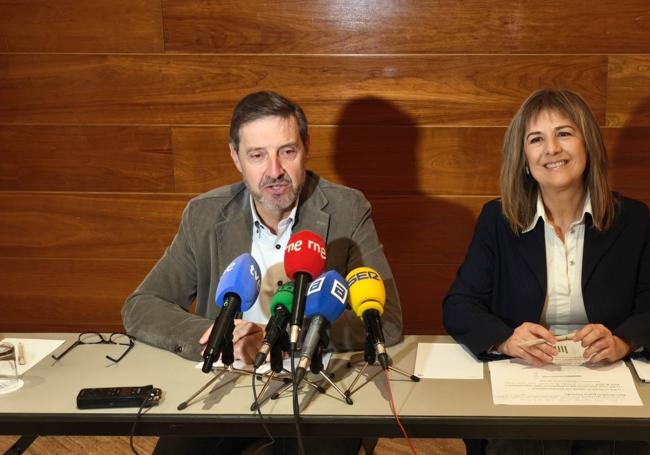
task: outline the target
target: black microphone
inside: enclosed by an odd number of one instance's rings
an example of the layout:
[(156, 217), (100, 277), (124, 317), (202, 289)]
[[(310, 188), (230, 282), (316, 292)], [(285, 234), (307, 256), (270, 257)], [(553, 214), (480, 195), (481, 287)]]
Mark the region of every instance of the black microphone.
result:
[(298, 342), (304, 314), (306, 293), (309, 284), (316, 276), (320, 275), (325, 265), (326, 251), (323, 239), (318, 235), (308, 230), (304, 230), (292, 235), (286, 248), (284, 258), (285, 274), (295, 282), (294, 292), (290, 320), (291, 329), (290, 334), (290, 347), (292, 351), (296, 349)]
[(272, 299), (271, 304), (272, 315), (267, 324), (265, 336), (261, 347), (255, 359), (254, 366), (255, 369), (259, 368), (264, 362), (267, 356), (282, 334), (286, 332), (289, 321), (292, 305), (294, 285), (291, 281), (279, 287)]
[(250, 254), (246, 253), (241, 255), (228, 265), (221, 277), (216, 291), (215, 304), (222, 308), (216, 319), (203, 355), (204, 363), (202, 369), (204, 373), (211, 372), (214, 363), (219, 359), (225, 344), (227, 344), (226, 335), (232, 336), (232, 330), (234, 318), (239, 311), (247, 311), (256, 301), (260, 287), (260, 270), (258, 265)]
[(334, 321), (342, 314), (346, 307), (348, 291), (345, 281), (337, 271), (328, 271), (312, 282), (309, 288), (306, 301), (306, 316), (311, 319), (301, 350), (301, 357), (295, 375), (295, 386), (301, 382), (312, 359), (323, 339), (322, 332), (329, 327), (330, 322)]

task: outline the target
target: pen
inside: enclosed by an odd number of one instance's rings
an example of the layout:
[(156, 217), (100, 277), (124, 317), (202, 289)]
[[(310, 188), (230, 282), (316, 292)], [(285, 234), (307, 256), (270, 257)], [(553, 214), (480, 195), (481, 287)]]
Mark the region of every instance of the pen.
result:
[(25, 361), (23, 345), (20, 341), (17, 344), (17, 361), (19, 365), (25, 365)]
[[(520, 347), (527, 347), (534, 346), (542, 344), (547, 343), (547, 340), (543, 339), (533, 339), (535, 340), (530, 340), (519, 344)], [(557, 341), (561, 341), (568, 340), (572, 339), (575, 333), (576, 332), (571, 332), (571, 333), (564, 335), (558, 336), (556, 337)]]

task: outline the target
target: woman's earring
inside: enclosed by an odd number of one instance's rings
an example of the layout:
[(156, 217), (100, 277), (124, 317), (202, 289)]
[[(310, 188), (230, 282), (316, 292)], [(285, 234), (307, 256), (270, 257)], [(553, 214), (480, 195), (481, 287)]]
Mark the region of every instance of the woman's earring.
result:
[(528, 166), (529, 165), (525, 165), (525, 173), (526, 175), (530, 175), (530, 170)]

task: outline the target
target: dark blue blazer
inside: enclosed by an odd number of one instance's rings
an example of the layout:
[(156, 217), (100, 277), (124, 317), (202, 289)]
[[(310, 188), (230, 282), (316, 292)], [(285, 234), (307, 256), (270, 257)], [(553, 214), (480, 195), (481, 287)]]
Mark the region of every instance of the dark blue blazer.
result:
[[(465, 259), (443, 303), (444, 325), (449, 334), (457, 341), (464, 344), (477, 356), (509, 338), (516, 327), (525, 322), (540, 322), (547, 291), (547, 282), (544, 231), (544, 222), (540, 218), (533, 230), (516, 236), (501, 212), (500, 200), (493, 200), (484, 206), (478, 219), (473, 238)], [(641, 202), (619, 197), (614, 225), (607, 232), (600, 232), (593, 228), (591, 217), (587, 213), (583, 254), (582, 285), (584, 303), (589, 322), (603, 324), (618, 336), (650, 348), (650, 249), (648, 207)]]

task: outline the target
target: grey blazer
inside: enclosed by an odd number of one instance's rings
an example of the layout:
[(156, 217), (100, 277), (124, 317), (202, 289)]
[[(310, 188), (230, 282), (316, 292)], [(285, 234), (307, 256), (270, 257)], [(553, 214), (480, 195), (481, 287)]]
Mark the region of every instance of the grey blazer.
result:
[[(214, 299), (219, 278), (227, 265), (236, 257), (251, 250), (253, 223), (251, 213), (249, 192), (242, 182), (209, 191), (190, 200), (183, 213), (181, 224), (171, 244), (157, 263), (137, 288), (127, 299), (122, 309), (123, 322), (127, 332), (143, 342), (175, 352), (186, 358), (200, 359), (199, 338), (213, 322), (218, 312)], [(292, 232), (308, 229), (320, 235), (327, 244), (326, 270), (336, 270), (344, 276), (351, 270), (360, 266), (370, 266), (380, 272), (386, 287), (387, 299), (382, 319), (387, 345), (395, 344), (402, 339), (402, 319), (400, 301), (391, 271), (378, 238), (370, 214), (372, 208), (361, 192), (323, 180), (312, 172), (308, 172)], [(338, 350), (362, 349), (365, 342), (365, 330), (361, 321), (351, 310), (346, 312), (332, 324), (331, 341)], [(195, 314), (188, 313), (188, 309), (195, 299), (196, 304)]]

